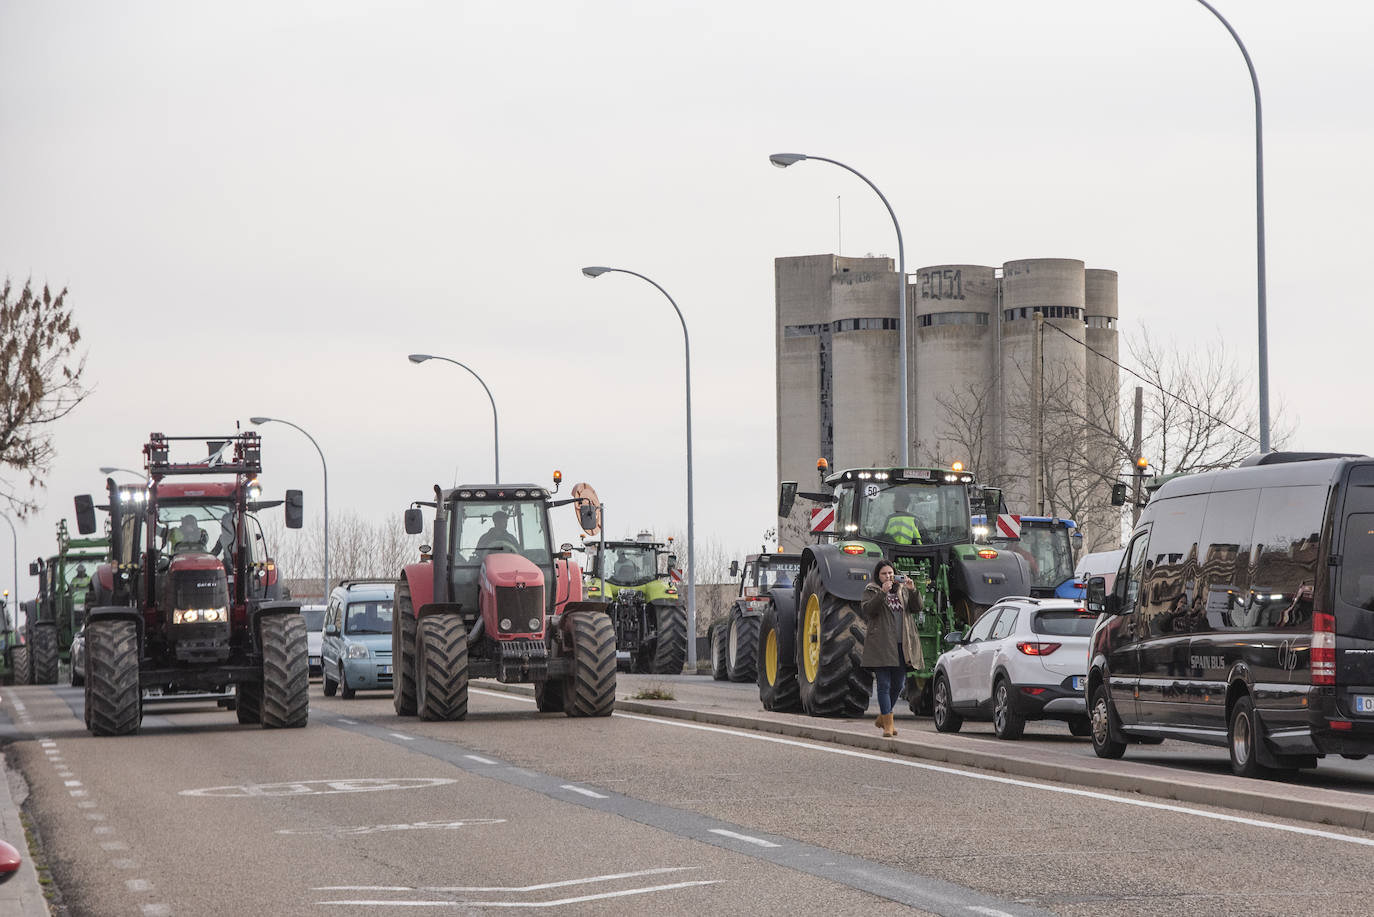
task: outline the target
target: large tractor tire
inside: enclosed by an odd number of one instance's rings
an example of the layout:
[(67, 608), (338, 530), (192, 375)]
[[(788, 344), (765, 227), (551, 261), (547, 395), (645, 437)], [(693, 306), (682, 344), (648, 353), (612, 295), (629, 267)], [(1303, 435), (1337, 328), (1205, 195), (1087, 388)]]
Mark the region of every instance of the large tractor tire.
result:
[(42, 685), (57, 684), (59, 672), (59, 651), (56, 625), (52, 623), (40, 623), (34, 625), (33, 632), (34, 639), (31, 648), (32, 673), (33, 683)]
[(89, 730), (95, 736), (116, 736), (136, 733), (141, 723), (141, 692), (139, 680), (139, 650), (136, 625), (132, 621), (105, 619), (90, 622), (87, 626), (88, 687), (86, 692)]
[(29, 644), (20, 644), (11, 649), (11, 658), (13, 681), (14, 685), (26, 685), (32, 683), (32, 668)]
[(263, 661), (261, 723), (264, 728), (299, 728), (307, 725), (309, 708), (309, 656), (306, 620), (298, 614), (277, 614), (263, 617), (260, 624)]
[(398, 716), (413, 716), (417, 714), (416, 688), (416, 651), (417, 625), (408, 583), (403, 577), (396, 585), (393, 620), (393, 642), (394, 666), (393, 673), (393, 705)]
[(614, 708), (617, 674), (614, 626), (605, 613), (580, 611), (569, 614), (569, 626), (572, 633), (572, 671), (565, 681), (563, 690), (564, 712), (570, 717), (610, 716)]
[(261, 723), (263, 700), (263, 687), (260, 682), (238, 683), (236, 690), (236, 701), (235, 710), (237, 721), (243, 725), (256, 725)]
[(462, 619), (458, 614), (445, 613), (426, 616), (418, 622), (416, 652), (416, 705), (420, 719), (428, 721), (451, 721), (465, 719), (468, 709), (468, 685), (469, 679), (467, 633)]
[(537, 710), (542, 713), (557, 713), (565, 711), (564, 680), (558, 678), (535, 682), (534, 687), (534, 693)]
[(760, 691), (760, 699), (765, 710), (777, 712), (796, 712), (801, 709), (796, 668), (792, 660), (781, 658), (776, 606), (770, 604), (763, 614), (758, 641), (757, 681)]
[(866, 630), (855, 606), (830, 594), (825, 587), (818, 569), (813, 568), (807, 575), (803, 587), (798, 638), (801, 649), (798, 676), (799, 694), (803, 710), (812, 716), (845, 717), (863, 716), (869, 704), (871, 679), (861, 666)]
[(725, 632), (728, 626), (728, 621), (712, 625), (709, 632), (709, 642), (711, 654), (711, 665), (713, 681), (725, 681), (729, 679), (727, 652), (728, 646)]
[(657, 605), (656, 610), (656, 635), (653, 657), (649, 668), (650, 674), (663, 674), (678, 675), (682, 674), (687, 652), (687, 642), (686, 609), (679, 605)]
[(757, 616), (735, 614), (730, 621), (727, 643), (727, 660), (729, 680), (733, 682), (750, 682), (756, 680), (759, 637), (761, 619)]

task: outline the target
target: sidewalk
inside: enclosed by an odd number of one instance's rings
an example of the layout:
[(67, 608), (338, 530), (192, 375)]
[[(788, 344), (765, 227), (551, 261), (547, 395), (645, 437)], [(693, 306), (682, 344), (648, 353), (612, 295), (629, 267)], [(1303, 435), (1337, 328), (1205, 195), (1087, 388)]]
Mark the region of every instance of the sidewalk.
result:
[[(8, 769), (5, 755), (0, 752), (0, 837), (16, 848), (24, 859), (18, 874), (0, 887), (0, 914), (17, 917), (49, 917), (50, 913), (27, 844), (14, 792), (23, 786), (22, 777)], [(4, 714), (0, 712), (0, 721), (5, 720)]]

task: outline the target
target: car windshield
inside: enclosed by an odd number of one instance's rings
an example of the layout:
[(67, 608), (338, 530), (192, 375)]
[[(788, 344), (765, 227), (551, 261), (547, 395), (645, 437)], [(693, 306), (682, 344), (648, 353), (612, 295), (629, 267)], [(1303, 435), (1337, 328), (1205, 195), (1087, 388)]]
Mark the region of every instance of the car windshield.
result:
[(322, 631), (325, 614), (325, 609), (321, 608), (313, 608), (311, 609), (302, 609), (301, 614), (305, 621), (307, 630), (313, 632), (317, 632)]
[(391, 599), (354, 602), (348, 603), (345, 621), (345, 633), (356, 635), (375, 634), (390, 634), (392, 630), (392, 617), (393, 603)]
[(1033, 622), (1032, 629), (1039, 634), (1055, 636), (1073, 636), (1090, 637), (1097, 618), (1096, 614), (1075, 608), (1073, 609), (1048, 609), (1037, 612)]
[(640, 585), (650, 582), (657, 574), (655, 553), (651, 547), (636, 545), (606, 545), (601, 570), (606, 578), (618, 585)]
[(1019, 539), (1001, 539), (995, 537), (989, 540), (996, 548), (1019, 554), (1027, 560), (1030, 569), (1032, 586), (1055, 587), (1073, 577), (1074, 572), (1069, 530), (1063, 526), (1034, 525), (1023, 521)]
[[(911, 482), (884, 484), (874, 482), (848, 486), (857, 486), (858, 521), (845, 526), (850, 535), (896, 544), (959, 544), (972, 542), (970, 517), (965, 484), (930, 484)], [(910, 535), (913, 522), (916, 536)]]
[(461, 501), (453, 504), (454, 550), (458, 553), (457, 562), (478, 563), (484, 557), (497, 551), (522, 554), (537, 563), (549, 562), (549, 537), (544, 527), (544, 507), (542, 502), (475, 502)]

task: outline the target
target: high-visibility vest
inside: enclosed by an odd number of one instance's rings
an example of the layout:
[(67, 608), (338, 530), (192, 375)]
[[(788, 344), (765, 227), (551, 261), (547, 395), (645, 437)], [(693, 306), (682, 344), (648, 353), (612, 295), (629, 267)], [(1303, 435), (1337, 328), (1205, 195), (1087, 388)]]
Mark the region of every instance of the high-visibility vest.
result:
[(895, 514), (887, 519), (884, 534), (894, 542), (900, 544), (921, 544), (921, 537), (914, 516), (907, 514)]

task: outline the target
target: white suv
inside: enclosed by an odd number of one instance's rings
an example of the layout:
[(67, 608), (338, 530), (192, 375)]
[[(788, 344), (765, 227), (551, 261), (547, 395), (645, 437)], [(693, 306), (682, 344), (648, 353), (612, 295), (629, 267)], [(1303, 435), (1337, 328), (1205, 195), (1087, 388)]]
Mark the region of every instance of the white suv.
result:
[(935, 727), (942, 732), (957, 732), (965, 719), (991, 719), (999, 739), (1019, 739), (1027, 719), (1057, 719), (1066, 721), (1073, 736), (1089, 736), (1091, 731), (1083, 689), (1090, 639), (1096, 617), (1075, 600), (1012, 597), (1004, 599), (983, 613), (966, 633), (953, 632), (944, 639), (949, 648), (936, 661), (932, 698)]

